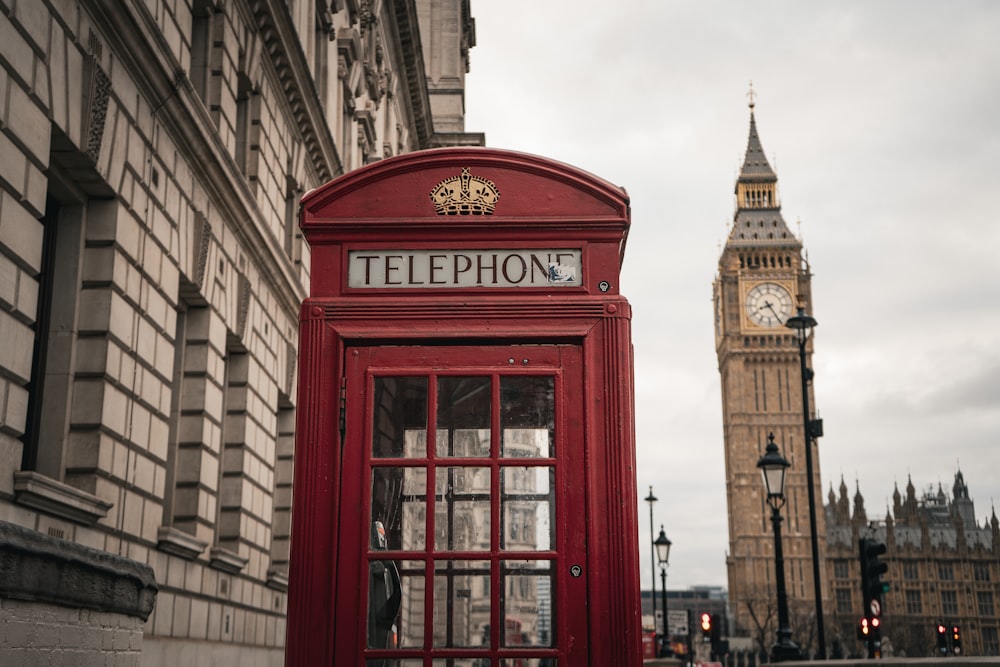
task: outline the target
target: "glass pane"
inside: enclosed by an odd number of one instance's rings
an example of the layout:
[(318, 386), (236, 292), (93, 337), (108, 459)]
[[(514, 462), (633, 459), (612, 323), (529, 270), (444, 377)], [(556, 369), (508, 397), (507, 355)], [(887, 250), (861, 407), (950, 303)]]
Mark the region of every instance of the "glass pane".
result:
[[(492, 663), (490, 659), (477, 657), (477, 658), (441, 658), (432, 660), (432, 667), (490, 667)], [(510, 665), (514, 667), (515, 662)]]
[(434, 591), (434, 646), (447, 648), (464, 647), (488, 647), (490, 639), (489, 631), (490, 611), (490, 572), (489, 561), (446, 560), (437, 562), (435, 566)]
[(550, 520), (554, 514), (555, 497), (553, 480), (554, 468), (546, 466), (532, 467), (504, 467), (502, 471), (502, 484), (503, 490), (502, 505), (501, 548), (508, 550), (550, 550), (554, 542), (554, 523)]
[(424, 663), (422, 658), (415, 658), (399, 659), (395, 658), (389, 659), (381, 658), (383, 659), (376, 658), (366, 660), (366, 667), (423, 667)]
[(424, 606), (426, 581), (423, 561), (410, 561), (374, 560), (369, 562), (368, 617), (368, 647), (386, 649), (419, 647), (423, 645), (425, 611)]
[(545, 657), (543, 658), (515, 658), (501, 659), (500, 663), (500, 667), (558, 667), (557, 657)]
[(422, 467), (378, 467), (372, 469), (371, 502), (371, 527), (370, 548), (374, 550), (384, 549), (413, 551), (425, 549), (426, 519), (426, 470)]
[(440, 377), (438, 381), (437, 435), (436, 454), (442, 457), (486, 457), (490, 455), (491, 395), (489, 377)]
[(427, 399), (427, 377), (375, 377), (374, 384), (372, 453), (373, 458), (402, 457), (422, 458), (426, 456)]
[(501, 399), (502, 457), (554, 457), (554, 378), (550, 376), (535, 377), (527, 376), (504, 376), (500, 382)]
[(503, 647), (529, 646), (534, 647), (553, 647), (553, 608), (554, 580), (551, 561), (522, 561), (508, 560), (501, 562), (504, 634)]
[(434, 549), (440, 551), (481, 551), (490, 549), (490, 519), (491, 515), (490, 498), (491, 482), (490, 469), (485, 467), (442, 467), (437, 469), (435, 505), (435, 534)]

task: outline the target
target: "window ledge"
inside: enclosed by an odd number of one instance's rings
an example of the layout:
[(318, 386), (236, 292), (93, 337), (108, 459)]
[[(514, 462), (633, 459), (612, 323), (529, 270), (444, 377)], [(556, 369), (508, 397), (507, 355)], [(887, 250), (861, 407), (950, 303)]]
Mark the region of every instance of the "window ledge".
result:
[(248, 562), (248, 558), (241, 557), (238, 554), (221, 547), (213, 547), (210, 551), (211, 566), (220, 570), (231, 573), (238, 573), (245, 567)]
[(71, 521), (85, 525), (92, 525), (106, 516), (113, 503), (107, 502), (95, 496), (41, 474), (34, 471), (20, 471), (14, 473), (14, 486), (16, 502)]
[(287, 593), (289, 580), (288, 579), (288, 575), (285, 571), (275, 568), (270, 568), (267, 573), (267, 586), (271, 588)]
[(158, 529), (158, 548), (163, 551), (190, 560), (196, 558), (204, 551), (208, 543), (197, 538), (185, 532), (172, 527), (163, 526)]

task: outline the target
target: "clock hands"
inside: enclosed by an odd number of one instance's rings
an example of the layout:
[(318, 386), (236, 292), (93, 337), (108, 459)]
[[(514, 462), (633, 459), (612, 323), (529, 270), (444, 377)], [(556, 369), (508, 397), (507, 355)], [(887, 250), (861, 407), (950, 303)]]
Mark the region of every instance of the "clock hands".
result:
[(769, 301), (765, 300), (763, 306), (758, 309), (759, 311), (765, 308), (769, 309), (774, 315), (780, 324), (781, 322), (781, 317)]

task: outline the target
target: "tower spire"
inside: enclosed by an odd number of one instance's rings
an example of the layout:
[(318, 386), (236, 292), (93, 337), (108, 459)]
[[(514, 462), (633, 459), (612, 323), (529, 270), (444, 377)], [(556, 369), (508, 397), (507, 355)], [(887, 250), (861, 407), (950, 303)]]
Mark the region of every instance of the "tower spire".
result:
[(756, 126), (755, 111), (757, 95), (751, 84), (748, 94), (750, 114), (750, 125), (744, 161), (735, 185), (736, 211), (728, 240), (728, 244), (747, 245), (774, 245), (799, 247), (799, 243), (782, 217), (777, 186), (778, 177), (766, 158)]

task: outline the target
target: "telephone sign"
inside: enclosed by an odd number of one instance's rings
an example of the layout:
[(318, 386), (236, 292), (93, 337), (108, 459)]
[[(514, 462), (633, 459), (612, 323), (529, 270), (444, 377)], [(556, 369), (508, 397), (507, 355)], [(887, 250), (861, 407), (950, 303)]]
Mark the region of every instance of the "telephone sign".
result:
[(626, 192), (578, 169), (540, 157), (504, 151), (466, 148), (422, 151), (380, 161), (336, 179), (303, 197), (300, 223), (311, 253), (310, 293), (301, 309), (293, 526), (286, 650), (287, 666), (487, 664), (632, 667), (641, 660), (637, 527), (636, 497), (630, 304), (616, 291), (630, 218)]

